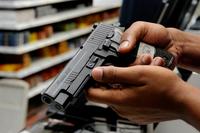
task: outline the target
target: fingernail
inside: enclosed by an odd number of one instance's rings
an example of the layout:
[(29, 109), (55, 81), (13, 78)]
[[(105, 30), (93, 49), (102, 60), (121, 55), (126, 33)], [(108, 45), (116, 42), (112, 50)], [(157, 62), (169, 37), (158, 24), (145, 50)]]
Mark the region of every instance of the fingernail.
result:
[(129, 41), (125, 40), (127, 41), (123, 41), (120, 45), (119, 49), (125, 49), (129, 47)]
[(142, 64), (146, 65), (151, 63), (151, 59), (150, 55), (142, 55), (141, 59), (142, 57)]
[(155, 58), (153, 62), (153, 65), (155, 65), (161, 66), (165, 63), (161, 60), (163, 59), (157, 58)]
[(103, 69), (98, 67), (96, 68), (94, 68), (92, 75), (95, 80), (100, 81), (102, 80), (103, 74)]

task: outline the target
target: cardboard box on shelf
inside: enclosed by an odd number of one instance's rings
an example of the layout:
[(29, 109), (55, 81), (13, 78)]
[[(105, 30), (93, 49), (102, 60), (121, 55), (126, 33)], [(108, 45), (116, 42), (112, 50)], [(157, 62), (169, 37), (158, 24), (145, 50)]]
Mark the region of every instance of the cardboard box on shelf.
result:
[(21, 10), (0, 10), (0, 21), (1, 19), (0, 23), (1, 25), (16, 24), (23, 22), (27, 22), (27, 20), (30, 21), (34, 19), (35, 19), (35, 13), (34, 9), (23, 9)]
[(122, 2), (122, 0), (93, 0), (93, 6), (106, 6), (104, 5), (108, 6), (111, 5), (112, 6), (113, 4), (117, 4), (115, 5), (123, 3)]

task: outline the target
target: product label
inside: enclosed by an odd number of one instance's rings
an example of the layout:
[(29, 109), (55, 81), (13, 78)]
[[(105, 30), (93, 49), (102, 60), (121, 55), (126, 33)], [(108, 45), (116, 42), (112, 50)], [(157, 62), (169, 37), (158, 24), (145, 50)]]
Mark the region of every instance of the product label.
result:
[(142, 41), (139, 45), (138, 52), (137, 56), (144, 54), (150, 54), (153, 58), (154, 56), (156, 51), (155, 47), (152, 46), (144, 43)]

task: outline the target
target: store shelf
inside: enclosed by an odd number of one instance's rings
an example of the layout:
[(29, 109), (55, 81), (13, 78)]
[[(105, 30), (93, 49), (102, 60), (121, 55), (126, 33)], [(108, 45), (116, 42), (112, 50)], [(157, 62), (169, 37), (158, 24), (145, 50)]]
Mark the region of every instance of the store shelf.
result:
[(86, 15), (103, 11), (116, 8), (121, 6), (119, 4), (115, 4), (113, 5), (97, 7), (88, 7), (77, 9), (75, 9), (59, 13), (36, 19), (31, 21), (26, 21), (28, 22), (13, 24), (7, 23), (1, 24), (0, 22), (0, 29), (3, 30), (22, 30), (30, 28), (38, 27), (44, 25), (55, 23), (70, 19)]
[[(38, 49), (52, 45), (63, 41), (71, 39), (87, 34), (91, 32), (92, 26), (90, 26), (90, 27), (82, 29), (75, 30), (66, 32), (63, 32), (57, 33), (51, 37), (43, 40), (40, 40), (34, 43), (26, 44), (23, 45), (18, 47), (10, 47), (0, 46), (0, 53), (5, 54), (14, 54), (18, 55), (33, 51)], [(118, 18), (113, 18), (115, 19), (106, 20), (108, 21), (103, 21), (102, 23), (110, 24), (115, 23), (118, 21)]]
[(0, 8), (7, 9), (13, 9), (26, 8), (30, 7), (39, 6), (50, 4), (60, 3), (62, 2), (73, 1), (71, 0), (1, 0), (0, 4)]
[[(67, 60), (71, 59), (77, 50), (78, 49), (71, 51), (68, 53), (54, 57), (46, 58), (38, 60), (32, 63), (30, 67), (28, 67), (16, 72), (6, 72), (0, 71), (0, 77), (13, 78), (22, 78), (26, 77), (30, 75), (46, 69), (53, 66), (61, 63)], [(19, 54), (21, 52), (29, 52), (33, 50), (38, 49), (42, 47), (44, 47), (55, 44), (57, 42), (59, 42), (63, 40), (61, 39), (65, 40), (70, 37), (68, 35), (67, 38), (65, 38), (67, 34), (66, 33), (58, 34), (60, 35), (57, 39), (57, 41), (55, 37), (50, 39), (51, 40), (47, 39), (46, 42), (49, 42), (44, 44), (40, 42), (37, 47), (37, 45), (31, 45), (27, 48), (23, 48), (23, 50), (17, 50), (17, 52), (10, 48), (9, 50), (5, 48), (4, 50), (2, 49), (0, 48), (1, 53), (4, 51), (4, 53), (11, 53), (11, 52)], [(78, 33), (79, 35), (83, 35), (90, 32), (91, 31), (91, 27), (79, 30), (77, 30), (70, 33), (74, 35), (71, 35), (71, 37), (77, 37)], [(103, 22), (104, 23), (108, 23), (110, 24), (115, 22), (119, 19), (116, 18), (115, 19), (111, 19)], [(5, 52), (6, 51), (8, 52)]]
[(77, 50), (77, 49), (70, 51), (64, 54), (53, 57), (46, 58), (42, 59), (40, 59), (34, 62), (28, 67), (16, 72), (6, 72), (0, 71), (0, 77), (13, 78), (23, 78), (38, 72), (46, 69), (61, 63), (65, 61), (70, 60), (75, 54)]
[(54, 44), (70, 39), (72, 39), (88, 33), (91, 31), (91, 27), (88, 28), (75, 30), (68, 32), (63, 32), (57, 33), (51, 37), (43, 40), (40, 40), (34, 43), (26, 44), (23, 45), (18, 47), (9, 47), (1, 46), (0, 49), (0, 53), (7, 54), (14, 54), (18, 55), (29, 52), (42, 48), (53, 45)]
[(28, 93), (28, 99), (32, 98), (38, 95), (45, 89), (53, 82), (54, 78), (50, 79), (44, 82), (40, 83), (36, 86), (30, 89), (30, 91)]

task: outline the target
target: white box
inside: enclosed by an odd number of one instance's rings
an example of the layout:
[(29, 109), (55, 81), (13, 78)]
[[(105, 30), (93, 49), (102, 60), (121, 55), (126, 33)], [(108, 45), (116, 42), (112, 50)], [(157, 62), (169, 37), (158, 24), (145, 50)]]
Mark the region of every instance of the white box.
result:
[(22, 10), (0, 10), (0, 24), (16, 24), (24, 22), (30, 21), (34, 19), (35, 19), (35, 13), (34, 9), (26, 9)]
[(122, 0), (93, 0), (93, 6), (107, 6), (112, 5), (110, 6), (114, 5), (118, 5), (122, 3)]
[(7, 79), (1, 79), (0, 82), (0, 132), (3, 133), (16, 133), (23, 129), (25, 125), (27, 112), (28, 101), (27, 97), (28, 93), (29, 85), (25, 82), (21, 80)]

